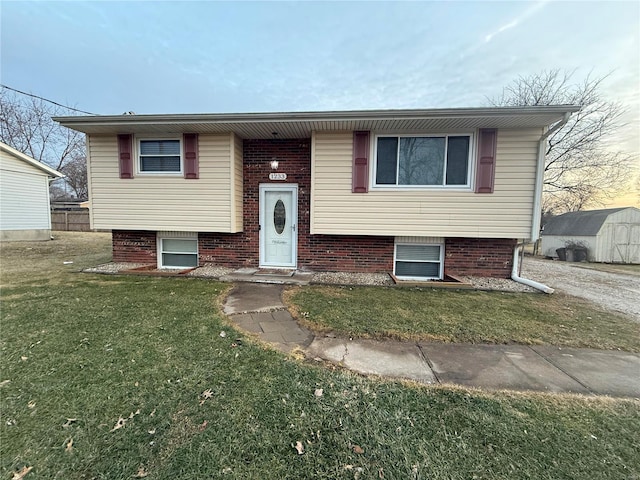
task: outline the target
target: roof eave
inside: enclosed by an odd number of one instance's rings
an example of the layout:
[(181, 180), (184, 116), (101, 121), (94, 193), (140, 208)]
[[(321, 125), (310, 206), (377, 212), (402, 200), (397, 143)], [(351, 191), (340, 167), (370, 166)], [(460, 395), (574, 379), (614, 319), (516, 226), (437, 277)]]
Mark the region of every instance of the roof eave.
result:
[(303, 112), (249, 113), (228, 114), (224, 113), (202, 114), (148, 114), (85, 116), (74, 116), (52, 117), (56, 121), (67, 127), (86, 125), (121, 125), (147, 123), (160, 124), (164, 123), (181, 124), (199, 122), (224, 123), (258, 123), (281, 122), (339, 121), (394, 120), (429, 119), (496, 117), (504, 117), (527, 114), (551, 115), (556, 114), (561, 118), (565, 113), (575, 113), (581, 108), (576, 105), (554, 105), (550, 106), (468, 108), (436, 109), (378, 110)]

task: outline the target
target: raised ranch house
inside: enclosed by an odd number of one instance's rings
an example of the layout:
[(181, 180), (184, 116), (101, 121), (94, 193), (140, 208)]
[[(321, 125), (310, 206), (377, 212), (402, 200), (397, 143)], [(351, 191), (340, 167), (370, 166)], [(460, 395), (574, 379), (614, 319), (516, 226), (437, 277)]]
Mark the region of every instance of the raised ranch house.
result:
[(447, 275), (472, 275), (509, 277), (515, 245), (538, 236), (546, 132), (568, 119), (576, 106), (546, 106), (538, 107), (232, 114), (128, 115), (55, 118), (60, 124), (87, 134), (92, 229), (112, 229), (113, 260), (156, 264), (161, 268), (183, 268), (210, 263), (225, 266), (360, 272), (392, 272), (400, 278), (439, 279)]

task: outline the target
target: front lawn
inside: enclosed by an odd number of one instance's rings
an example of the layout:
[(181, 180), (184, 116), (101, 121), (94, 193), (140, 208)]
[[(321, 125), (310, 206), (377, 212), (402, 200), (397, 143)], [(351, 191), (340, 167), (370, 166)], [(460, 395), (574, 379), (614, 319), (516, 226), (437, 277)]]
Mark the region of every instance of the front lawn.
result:
[(552, 295), (470, 291), (457, 291), (427, 288), (343, 287), (312, 286), (290, 290), (288, 300), (303, 323), (316, 331), (333, 331), (343, 335), (361, 337), (387, 337), (426, 341), (476, 343), (506, 343), (537, 344), (622, 350), (640, 352), (640, 325), (622, 316), (594, 307), (583, 300), (556, 293)]
[(24, 479), (201, 479), (205, 478), (272, 479), (330, 478), (361, 479), (546, 479), (569, 478), (609, 479), (634, 478), (640, 476), (640, 401), (536, 394), (481, 393), (477, 391), (372, 380), (347, 372), (308, 364), (255, 344), (230, 328), (217, 306), (228, 285), (200, 279), (105, 276), (76, 273), (78, 267), (108, 259), (108, 241), (90, 237), (68, 235), (58, 243), (2, 245), (2, 262), (11, 273), (2, 272), (2, 327), (0, 331), (0, 479), (10, 479), (18, 472), (26, 473)]

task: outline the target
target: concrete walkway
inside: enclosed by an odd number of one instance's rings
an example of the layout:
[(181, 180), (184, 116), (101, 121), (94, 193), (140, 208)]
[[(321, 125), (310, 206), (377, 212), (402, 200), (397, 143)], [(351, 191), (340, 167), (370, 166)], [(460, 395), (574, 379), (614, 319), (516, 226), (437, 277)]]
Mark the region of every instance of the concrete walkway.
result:
[(364, 340), (353, 340), (328, 336), (315, 337), (311, 331), (297, 324), (282, 301), (283, 285), (237, 283), (224, 304), (224, 310), (235, 325), (244, 330), (258, 334), (261, 339), (288, 353), (299, 346), (309, 357), (333, 362), (360, 373), (412, 380), (428, 384), (438, 383), (453, 384), (492, 390), (503, 389), (525, 391), (564, 392), (640, 398), (640, 355), (626, 352), (544, 346), (444, 344)]

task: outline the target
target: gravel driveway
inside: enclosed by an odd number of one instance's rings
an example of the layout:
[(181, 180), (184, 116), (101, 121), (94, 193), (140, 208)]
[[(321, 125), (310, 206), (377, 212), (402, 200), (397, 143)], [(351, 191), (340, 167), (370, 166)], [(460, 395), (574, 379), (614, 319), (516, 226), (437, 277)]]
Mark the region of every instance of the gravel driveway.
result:
[(584, 298), (606, 309), (626, 314), (636, 321), (640, 322), (640, 276), (629, 274), (618, 274), (583, 268), (576, 264), (525, 257), (521, 276), (543, 283), (573, 296)]

